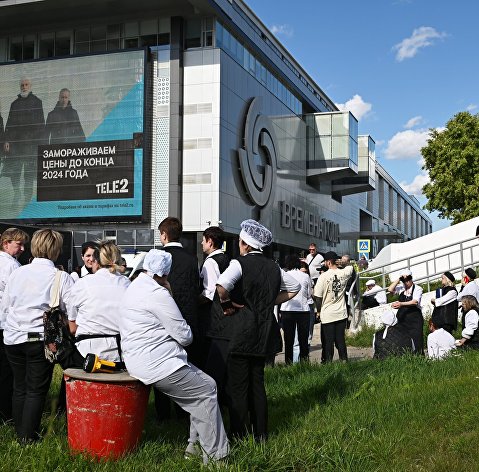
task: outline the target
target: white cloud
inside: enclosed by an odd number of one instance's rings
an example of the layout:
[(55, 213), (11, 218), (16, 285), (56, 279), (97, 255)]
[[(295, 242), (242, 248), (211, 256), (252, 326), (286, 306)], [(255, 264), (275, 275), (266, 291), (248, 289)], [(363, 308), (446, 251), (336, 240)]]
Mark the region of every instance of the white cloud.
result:
[(341, 111), (350, 111), (354, 115), (357, 120), (361, 120), (364, 117), (370, 112), (372, 108), (371, 104), (364, 101), (360, 95), (356, 94), (349, 100), (343, 104), (335, 104)]
[(424, 185), (430, 181), (429, 177), (426, 173), (422, 173), (415, 176), (411, 183), (401, 182), (400, 185), (406, 193), (416, 196), (423, 196), (422, 189)]
[(407, 122), (404, 126), (404, 128), (409, 129), (413, 128), (418, 125), (422, 122), (422, 116), (415, 116), (407, 121)]
[(443, 38), (447, 36), (447, 33), (437, 31), (432, 27), (422, 26), (414, 30), (410, 37), (404, 39), (392, 48), (397, 51), (396, 55), (396, 59), (399, 63), (405, 59), (414, 57), (420, 49), (434, 44), (434, 40)]
[(466, 108), (466, 110), (471, 112), (472, 111), (476, 110), (478, 106), (475, 104), (469, 104)]
[(386, 158), (391, 160), (402, 159), (409, 159), (418, 158), (421, 156), (420, 149), (426, 145), (429, 137), (429, 130), (407, 130), (396, 133), (388, 142), (387, 147), (384, 153)]
[(273, 25), (269, 28), (274, 35), (279, 36), (292, 37), (294, 32), (293, 28), (290, 25), (286, 24), (283, 24), (279, 25)]

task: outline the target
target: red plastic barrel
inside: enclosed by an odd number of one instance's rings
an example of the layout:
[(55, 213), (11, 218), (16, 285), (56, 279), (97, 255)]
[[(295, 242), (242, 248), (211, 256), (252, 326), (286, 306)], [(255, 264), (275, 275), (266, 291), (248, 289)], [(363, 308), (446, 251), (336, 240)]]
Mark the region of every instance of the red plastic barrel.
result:
[(115, 373), (111, 374), (101, 373), (87, 373), (80, 369), (67, 369), (64, 373), (66, 384), (68, 436), (69, 448), (76, 453), (83, 453), (98, 458), (106, 458), (115, 459), (135, 449), (141, 437), (148, 400), (149, 388), (126, 373)]

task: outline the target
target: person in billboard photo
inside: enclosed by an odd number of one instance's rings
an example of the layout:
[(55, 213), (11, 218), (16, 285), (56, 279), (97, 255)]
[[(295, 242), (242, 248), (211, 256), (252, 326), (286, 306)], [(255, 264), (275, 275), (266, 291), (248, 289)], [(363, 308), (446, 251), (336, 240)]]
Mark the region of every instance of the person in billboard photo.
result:
[(20, 194), (20, 178), (23, 168), (24, 188), (24, 197), (26, 202), (30, 201), (33, 193), (33, 181), (36, 176), (37, 147), (44, 142), (45, 122), (42, 101), (32, 93), (32, 81), (28, 78), (21, 78), (20, 83), (20, 92), (11, 105), (5, 128), (4, 153), (5, 151), (4, 174), (10, 178), (14, 192), (15, 200), (18, 201)]
[(78, 113), (72, 106), (70, 99), (70, 90), (67, 88), (62, 88), (59, 93), (59, 98), (55, 107), (48, 115), (46, 123), (46, 135), (48, 144), (61, 144), (83, 142), (85, 141), (85, 135), (79, 119)]
[[(4, 150), (4, 124), (3, 119), (1, 113), (0, 114), (0, 178), (3, 174), (3, 170)], [(0, 109), (1, 111), (1, 107), (0, 105)]]
[(3, 153), (4, 137), (4, 124), (3, 119), (1, 113), (0, 114), (0, 157), (3, 157)]

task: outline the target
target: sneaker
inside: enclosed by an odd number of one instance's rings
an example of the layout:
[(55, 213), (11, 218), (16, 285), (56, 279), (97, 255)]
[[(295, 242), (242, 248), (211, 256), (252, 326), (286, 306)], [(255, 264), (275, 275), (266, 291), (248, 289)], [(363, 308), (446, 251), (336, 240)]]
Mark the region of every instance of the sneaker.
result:
[(201, 456), (202, 454), (200, 446), (196, 443), (188, 443), (188, 445), (185, 451), (184, 456), (185, 459), (190, 459)]

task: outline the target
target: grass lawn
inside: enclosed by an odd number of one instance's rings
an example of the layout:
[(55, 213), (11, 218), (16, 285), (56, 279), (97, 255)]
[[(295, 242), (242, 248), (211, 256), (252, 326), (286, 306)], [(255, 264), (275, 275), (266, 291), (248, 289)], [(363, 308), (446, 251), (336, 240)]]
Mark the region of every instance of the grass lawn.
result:
[[(270, 418), (270, 439), (265, 445), (258, 445), (248, 439), (235, 443), (227, 465), (223, 465), (220, 470), (243, 471), (349, 471), (353, 472), (394, 471), (478, 471), (476, 453), (479, 440), (478, 418), (479, 352), (468, 352), (437, 362), (411, 357), (383, 361), (369, 360), (345, 364), (277, 366), (266, 371)], [(44, 417), (45, 437), (42, 443), (21, 448), (14, 440), (13, 427), (0, 426), (0, 471), (70, 471), (189, 471), (204, 469), (199, 461), (182, 459), (187, 437), (187, 424), (171, 422), (160, 427), (155, 424), (152, 401), (141, 444), (136, 453), (116, 462), (95, 463), (80, 456), (69, 456), (64, 420), (48, 416), (48, 411)], [(58, 387), (58, 375), (51, 391), (54, 397)]]

